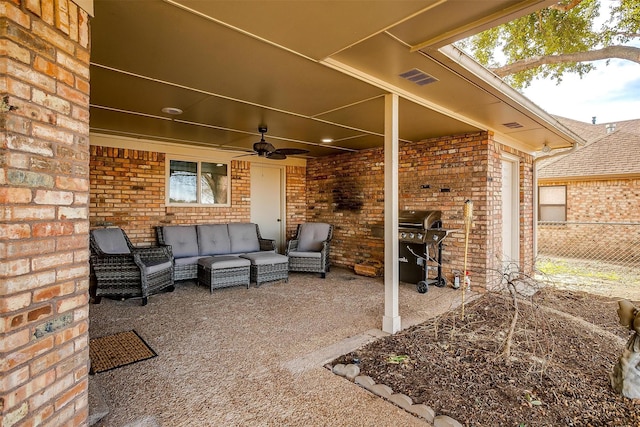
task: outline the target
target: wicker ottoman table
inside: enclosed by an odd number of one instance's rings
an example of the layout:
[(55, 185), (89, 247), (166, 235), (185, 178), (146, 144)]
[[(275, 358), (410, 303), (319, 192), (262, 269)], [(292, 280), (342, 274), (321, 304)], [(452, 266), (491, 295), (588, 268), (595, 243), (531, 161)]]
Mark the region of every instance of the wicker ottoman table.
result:
[(250, 261), (251, 265), (250, 270), (250, 280), (256, 283), (256, 286), (260, 286), (261, 283), (283, 279), (288, 282), (288, 257), (283, 255), (272, 252), (256, 252), (240, 255)]
[(198, 283), (202, 285), (210, 287), (212, 293), (214, 289), (233, 286), (244, 285), (249, 289), (250, 279), (250, 268), (251, 262), (247, 259), (235, 256), (220, 255), (198, 259)]

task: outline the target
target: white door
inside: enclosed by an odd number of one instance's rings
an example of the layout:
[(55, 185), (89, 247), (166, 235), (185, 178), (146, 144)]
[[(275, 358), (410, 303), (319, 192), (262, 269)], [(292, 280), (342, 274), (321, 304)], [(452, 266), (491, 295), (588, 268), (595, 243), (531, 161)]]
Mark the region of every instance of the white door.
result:
[(272, 239), (276, 240), (276, 248), (279, 253), (283, 253), (284, 249), (284, 232), (285, 228), (284, 221), (284, 201), (282, 196), (283, 192), (283, 171), (282, 167), (251, 163), (251, 221), (258, 224), (263, 238)]
[(517, 159), (510, 159), (506, 158), (502, 160), (502, 254), (503, 266), (512, 270), (517, 270), (519, 261), (519, 180), (518, 163)]

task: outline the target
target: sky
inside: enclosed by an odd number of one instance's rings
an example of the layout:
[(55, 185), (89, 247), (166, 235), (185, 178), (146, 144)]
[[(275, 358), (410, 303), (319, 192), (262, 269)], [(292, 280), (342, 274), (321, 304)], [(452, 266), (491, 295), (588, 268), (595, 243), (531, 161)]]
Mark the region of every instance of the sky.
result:
[[(635, 119), (640, 119), (640, 64), (634, 62), (612, 59), (608, 63), (604, 60), (594, 62), (596, 69), (581, 77), (576, 74), (566, 74), (559, 86), (554, 81), (536, 80), (527, 88), (523, 90), (525, 96), (549, 113), (585, 122), (591, 122), (594, 115), (597, 123), (607, 123)], [(599, 27), (609, 16), (609, 8), (619, 2), (619, 0), (601, 0), (601, 12), (600, 17), (596, 22), (595, 27)], [(640, 48), (640, 44), (637, 40), (628, 44)]]
[(558, 86), (555, 81), (543, 80), (534, 80), (530, 86), (523, 90), (524, 95), (548, 113), (590, 123), (594, 115), (597, 123), (607, 123), (635, 119), (640, 119), (640, 64), (628, 61), (618, 60), (611, 60), (607, 66), (605, 61), (596, 61), (596, 69), (580, 78), (577, 74), (567, 74)]

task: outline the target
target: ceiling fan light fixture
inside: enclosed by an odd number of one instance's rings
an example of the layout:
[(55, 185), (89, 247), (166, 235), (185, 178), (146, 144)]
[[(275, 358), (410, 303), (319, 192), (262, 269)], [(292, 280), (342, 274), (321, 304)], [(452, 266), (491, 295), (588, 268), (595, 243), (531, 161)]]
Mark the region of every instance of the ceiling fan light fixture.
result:
[(261, 141), (254, 144), (253, 148), (258, 154), (258, 155), (262, 156), (270, 152), (275, 151), (275, 149), (273, 145), (261, 139)]

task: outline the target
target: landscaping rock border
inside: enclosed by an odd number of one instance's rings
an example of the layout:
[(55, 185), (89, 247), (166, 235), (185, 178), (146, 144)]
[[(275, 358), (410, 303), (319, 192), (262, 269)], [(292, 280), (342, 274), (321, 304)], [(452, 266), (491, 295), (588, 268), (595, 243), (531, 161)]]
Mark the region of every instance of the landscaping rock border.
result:
[(357, 364), (337, 364), (333, 366), (326, 365), (335, 374), (345, 378), (359, 386), (378, 396), (383, 398), (410, 413), (416, 416), (424, 419), (435, 427), (464, 427), (460, 422), (446, 415), (435, 415), (435, 411), (429, 406), (422, 404), (414, 404), (411, 398), (401, 393), (394, 393), (392, 389), (386, 385), (382, 384), (376, 384), (374, 380), (369, 376), (359, 375), (360, 369)]

